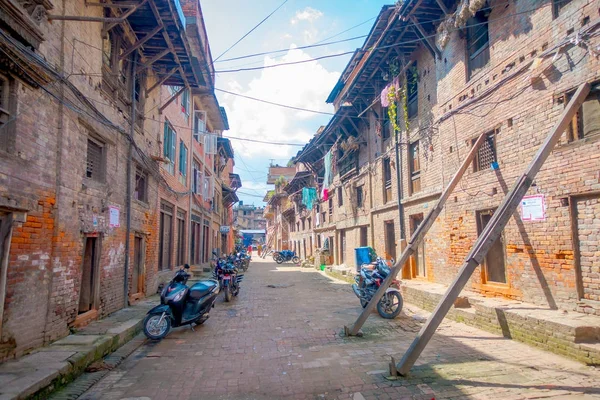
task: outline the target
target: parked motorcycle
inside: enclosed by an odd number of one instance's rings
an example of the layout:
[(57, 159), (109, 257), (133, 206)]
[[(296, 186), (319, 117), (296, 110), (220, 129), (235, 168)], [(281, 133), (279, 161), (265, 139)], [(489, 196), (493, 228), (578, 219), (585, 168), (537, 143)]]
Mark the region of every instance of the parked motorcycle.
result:
[[(370, 300), (386, 278), (392, 272), (384, 259), (378, 257), (376, 261), (372, 264), (366, 264), (361, 267), (360, 272), (355, 278), (356, 283), (352, 285), (353, 291), (360, 300), (361, 305), (364, 309)], [(393, 319), (400, 313), (403, 307), (403, 299), (400, 290), (400, 281), (394, 279), (391, 285), (386, 291), (377, 305), (377, 309), (380, 316), (387, 319)]]
[(190, 276), (188, 272), (190, 266), (186, 265), (183, 269), (178, 270), (174, 277), (161, 293), (161, 304), (149, 310), (143, 322), (144, 334), (150, 339), (159, 340), (165, 337), (169, 332), (171, 328), (186, 325), (201, 325), (209, 318), (208, 314), (219, 293), (219, 282), (209, 279), (200, 281), (188, 288), (187, 283)]
[(225, 301), (229, 302), (233, 296), (237, 296), (239, 294), (240, 284), (243, 279), (244, 274), (239, 274), (239, 268), (234, 263), (235, 260), (233, 256), (230, 256), (225, 259), (219, 259), (216, 267), (213, 273), (213, 277), (218, 280), (220, 289), (225, 293)]
[(280, 264), (291, 260), (294, 264), (299, 264), (300, 262), (300, 258), (293, 251), (289, 250), (283, 250), (279, 252), (273, 254), (274, 261)]

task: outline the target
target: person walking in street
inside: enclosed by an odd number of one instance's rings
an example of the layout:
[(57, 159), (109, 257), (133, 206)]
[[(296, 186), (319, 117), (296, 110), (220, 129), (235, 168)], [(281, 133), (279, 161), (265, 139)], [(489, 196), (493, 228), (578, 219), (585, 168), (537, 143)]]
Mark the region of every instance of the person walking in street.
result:
[(262, 244), (259, 244), (258, 247), (258, 256), (260, 257), (262, 253)]
[(252, 245), (250, 244), (247, 249), (248, 254), (251, 256), (252, 256)]

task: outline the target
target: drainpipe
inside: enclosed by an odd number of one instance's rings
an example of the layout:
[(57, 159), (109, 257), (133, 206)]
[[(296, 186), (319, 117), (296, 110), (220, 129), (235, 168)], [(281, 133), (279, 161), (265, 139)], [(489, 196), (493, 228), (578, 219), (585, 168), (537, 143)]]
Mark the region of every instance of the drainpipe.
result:
[(187, 247), (187, 258), (189, 263), (191, 264), (194, 262), (191, 258), (191, 248), (192, 226), (192, 199), (194, 195), (192, 189), (192, 185), (194, 177), (192, 175), (194, 159), (194, 147), (193, 149), (194, 131), (195, 128), (194, 123), (195, 118), (194, 109), (194, 103), (191, 88), (188, 88), (189, 92), (190, 92), (188, 97), (190, 102), (188, 106), (192, 112), (191, 114), (192, 126), (191, 130), (189, 151), (190, 155), (190, 162), (188, 168), (188, 175), (190, 178), (189, 205), (188, 218), (189, 218), (188, 231), (188, 238), (189, 242)]
[(399, 142), (399, 135), (398, 131), (395, 132), (396, 162), (396, 173), (398, 192), (398, 207), (399, 217), (400, 239), (403, 240), (406, 238), (405, 232), (404, 219), (404, 213), (403, 206), (401, 203), (403, 196), (402, 176), (401, 167), (401, 160)]
[(131, 115), (130, 132), (126, 173), (127, 173), (126, 206), (126, 213), (127, 217), (126, 222), (125, 259), (124, 278), (124, 308), (127, 308), (128, 304), (128, 291), (129, 287), (128, 273), (130, 261), (130, 245), (131, 221), (132, 201), (131, 203), (132, 191), (131, 185), (132, 183), (131, 177), (132, 169), (132, 160), (133, 142), (135, 130), (136, 114), (136, 100), (135, 91), (137, 52), (133, 52), (132, 57), (131, 95)]
[[(373, 201), (373, 188), (371, 166), (372, 168), (372, 155), (371, 140), (367, 139), (368, 163), (369, 167), (368, 168), (369, 194), (369, 200), (370, 204), (369, 211), (370, 225), (371, 237), (371, 241), (373, 249), (375, 249), (375, 242), (374, 225), (373, 210), (374, 206)], [(369, 131), (371, 126), (369, 125)]]

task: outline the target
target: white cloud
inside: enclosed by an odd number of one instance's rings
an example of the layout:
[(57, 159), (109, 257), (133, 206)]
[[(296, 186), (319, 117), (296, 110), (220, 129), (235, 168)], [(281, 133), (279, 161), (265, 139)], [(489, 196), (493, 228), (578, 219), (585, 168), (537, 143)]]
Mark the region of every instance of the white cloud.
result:
[[(299, 64), (263, 69), (260, 75), (249, 82), (244, 91), (237, 81), (229, 81), (227, 89), (240, 94), (290, 106), (326, 112), (333, 112), (332, 106), (325, 103), (327, 96), (336, 83), (340, 72), (328, 72), (317, 60)], [(222, 104), (226, 107), (230, 125), (230, 129), (225, 135), (271, 142), (306, 143), (314, 134), (320, 125), (327, 121), (328, 117), (313, 113), (288, 109), (232, 95), (224, 94)], [(273, 145), (232, 140), (236, 152), (249, 164), (253, 161), (288, 158), (297, 153), (302, 147)], [(264, 60), (264, 66), (308, 60), (312, 57), (301, 50), (291, 47), (284, 57), (276, 60), (267, 56)], [(245, 167), (236, 162), (236, 166)]]
[(300, 21), (307, 21), (312, 23), (323, 16), (323, 12), (317, 10), (307, 6), (304, 10), (298, 10), (293, 18), (290, 20), (291, 24), (296, 24)]

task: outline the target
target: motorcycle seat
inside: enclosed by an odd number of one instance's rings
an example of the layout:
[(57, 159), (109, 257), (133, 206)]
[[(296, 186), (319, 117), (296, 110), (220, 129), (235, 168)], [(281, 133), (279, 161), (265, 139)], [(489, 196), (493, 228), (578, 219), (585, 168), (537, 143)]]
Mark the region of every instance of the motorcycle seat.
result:
[(217, 284), (216, 282), (212, 281), (202, 281), (193, 285), (190, 289), (189, 296), (193, 299), (199, 299), (203, 297), (213, 291)]

